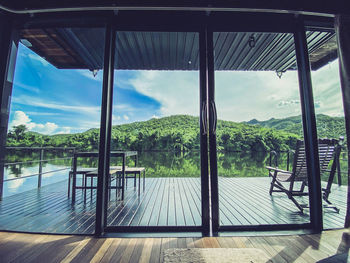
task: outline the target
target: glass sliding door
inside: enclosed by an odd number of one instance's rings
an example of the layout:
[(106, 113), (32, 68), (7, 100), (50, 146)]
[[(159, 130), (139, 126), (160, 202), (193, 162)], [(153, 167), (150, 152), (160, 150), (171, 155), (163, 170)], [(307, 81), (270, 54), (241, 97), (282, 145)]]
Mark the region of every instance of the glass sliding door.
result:
[(337, 45), (335, 33), (331, 31), (324, 32), (320, 31), (307, 31), (308, 40), (309, 57), (311, 65), (311, 74), (313, 85), (313, 91), (315, 103), (315, 108), (318, 139), (325, 139), (334, 140), (336, 148), (330, 157), (330, 162), (321, 167), (321, 182), (323, 194), (323, 223), (324, 229), (342, 228), (344, 224), (346, 209), (346, 198), (348, 181), (347, 173), (348, 169), (347, 164), (347, 158), (346, 135), (344, 113), (343, 107), (339, 74), (339, 64), (337, 52)]
[[(99, 140), (99, 131), (102, 85), (105, 28), (88, 28), (66, 27), (46, 28), (28, 28), (19, 31), (20, 40), (18, 48), (11, 103), (7, 144), (4, 192), (4, 198), (1, 202), (0, 224), (7, 230), (32, 232), (94, 234), (96, 200), (95, 177), (86, 184), (84, 171), (97, 169), (97, 155)], [(96, 152), (96, 156), (74, 157), (78, 152)], [(75, 163), (75, 174), (72, 172)]]
[(217, 204), (213, 203), (213, 211), (217, 211), (217, 219), (214, 214), (214, 230), (218, 228), (224, 229), (249, 228), (253, 227), (268, 228), (272, 225), (293, 225), (306, 224), (310, 222), (309, 211), (309, 202), (307, 182), (308, 173), (306, 168), (297, 67), (293, 34), (289, 33), (233, 32), (213, 32), (213, 42), (215, 78), (215, 97), (213, 92), (209, 99), (212, 105), (209, 116), (216, 116), (217, 120), (211, 133), (211, 137), (215, 135), (216, 145), (216, 151), (213, 156), (213, 146), (211, 150), (212, 157), (216, 158), (217, 169), (212, 167), (211, 176), (217, 178), (217, 194), (216, 190), (216, 182), (212, 180), (212, 194), (218, 198)]
[(202, 224), (200, 125), (199, 45), (199, 32), (158, 32), (116, 31), (116, 38), (114, 74), (113, 113), (111, 143), (111, 158), (110, 193), (107, 209), (107, 231), (186, 231), (201, 230)]

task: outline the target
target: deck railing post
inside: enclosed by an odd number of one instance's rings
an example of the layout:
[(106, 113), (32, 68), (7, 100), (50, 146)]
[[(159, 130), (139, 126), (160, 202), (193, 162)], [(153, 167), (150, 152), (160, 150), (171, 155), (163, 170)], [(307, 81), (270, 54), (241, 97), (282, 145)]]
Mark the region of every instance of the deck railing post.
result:
[(44, 150), (42, 147), (40, 150), (40, 158), (39, 165), (38, 180), (38, 188), (40, 188), (42, 183), (42, 165), (44, 158)]

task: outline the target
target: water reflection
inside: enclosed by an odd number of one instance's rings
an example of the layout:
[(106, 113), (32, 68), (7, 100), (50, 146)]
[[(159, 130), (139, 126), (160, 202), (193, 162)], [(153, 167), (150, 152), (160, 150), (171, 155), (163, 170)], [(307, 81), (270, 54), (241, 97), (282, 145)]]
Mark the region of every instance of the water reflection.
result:
[[(146, 168), (146, 172), (147, 177), (200, 177), (200, 155), (198, 151), (180, 152), (176, 153), (172, 152), (138, 152), (138, 165)], [(267, 152), (218, 152), (218, 175), (224, 177), (262, 177), (269, 176), (265, 166), (270, 164), (274, 165), (275, 161), (274, 156), (270, 161), (270, 154)], [(11, 153), (7, 154), (7, 163), (12, 162), (26, 161), (28, 163), (6, 166), (5, 169), (5, 179), (27, 176), (38, 173), (39, 167), (38, 162), (28, 162), (39, 160), (39, 154), (34, 152), (20, 153), (21, 154)], [(60, 169), (67, 168), (67, 170), (60, 171), (43, 175), (42, 185), (45, 185), (68, 179), (68, 173), (72, 160), (69, 153), (45, 153), (45, 159), (50, 159), (50, 161), (43, 163), (43, 172), (47, 172)], [(37, 188), (38, 176), (28, 178), (5, 182), (4, 191), (4, 196)], [(98, 162), (98, 158), (78, 158), (78, 167), (97, 167)], [(284, 170), (288, 168), (288, 153), (278, 153), (278, 167)], [(121, 158), (111, 158), (111, 165), (121, 165)], [(134, 166), (134, 160), (130, 157), (127, 161), (127, 165)], [(289, 167), (291, 170), (293, 160), (291, 154), (289, 157)], [(327, 181), (327, 175), (323, 175), (322, 180)], [(342, 183), (346, 183), (345, 178)]]

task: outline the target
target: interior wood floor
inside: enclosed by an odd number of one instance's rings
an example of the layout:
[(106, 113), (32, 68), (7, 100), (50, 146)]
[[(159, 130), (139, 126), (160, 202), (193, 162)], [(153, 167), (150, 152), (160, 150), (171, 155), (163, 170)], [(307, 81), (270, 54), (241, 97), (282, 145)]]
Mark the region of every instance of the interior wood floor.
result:
[(349, 253), (350, 243), (350, 229), (324, 231), (322, 234), (282, 236), (224, 237), (186, 238), (99, 238), (83, 236), (59, 235), (27, 234), (0, 232), (0, 262), (79, 262), (162, 262), (163, 251), (169, 248), (255, 248), (263, 250), (269, 257), (271, 262), (314, 262), (331, 256), (337, 254)]

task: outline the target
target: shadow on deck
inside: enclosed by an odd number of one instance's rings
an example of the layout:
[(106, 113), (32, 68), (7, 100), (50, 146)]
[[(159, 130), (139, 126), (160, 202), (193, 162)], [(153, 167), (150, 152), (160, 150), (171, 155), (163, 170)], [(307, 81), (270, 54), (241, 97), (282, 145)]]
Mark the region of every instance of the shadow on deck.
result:
[[(67, 195), (67, 180), (57, 183), (4, 198), (0, 203), (0, 230), (8, 230), (30, 232), (57, 233), (93, 234), (95, 225), (95, 214), (96, 192), (88, 190), (86, 203), (84, 199), (82, 190), (78, 190), (75, 205)], [(108, 207), (108, 225), (141, 226), (197, 226), (201, 225), (200, 178), (146, 178), (146, 187), (139, 197), (130, 180), (127, 188), (124, 202), (116, 201), (116, 193), (112, 191)], [(270, 178), (264, 177), (260, 178), (219, 178), (220, 204), (220, 225), (295, 224), (305, 223), (309, 222), (308, 209), (303, 215), (288, 198), (285, 194), (274, 193), (271, 197), (268, 193)], [(339, 208), (340, 212), (336, 213), (329, 209), (324, 209), (324, 229), (342, 228), (344, 223), (346, 204), (346, 187), (334, 185), (329, 199)], [(303, 197), (302, 202), (307, 203), (307, 198)]]

